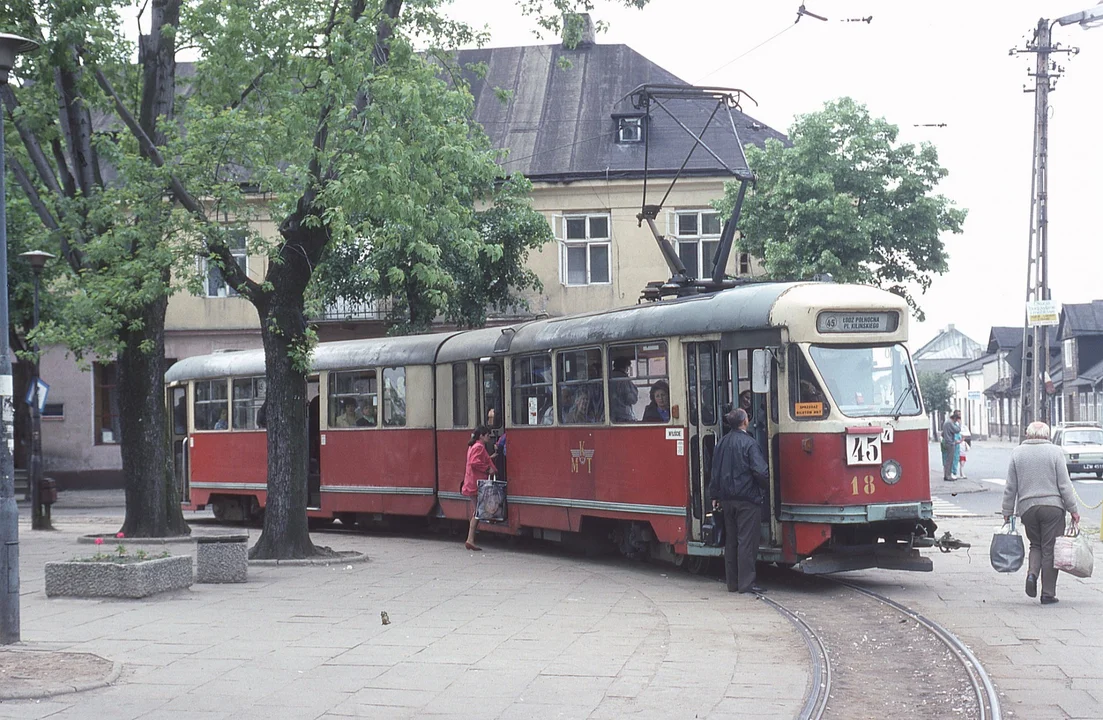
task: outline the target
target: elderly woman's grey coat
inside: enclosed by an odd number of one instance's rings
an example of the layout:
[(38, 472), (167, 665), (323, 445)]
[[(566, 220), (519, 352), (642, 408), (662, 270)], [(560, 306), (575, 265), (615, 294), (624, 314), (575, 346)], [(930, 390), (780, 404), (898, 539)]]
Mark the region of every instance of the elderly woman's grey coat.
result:
[[(1015, 514), (1020, 516), (1031, 507), (1046, 505), (1061, 508), (1071, 513), (1077, 510), (1075, 495), (1067, 469), (1065, 454), (1060, 448), (1043, 439), (1028, 439), (1012, 451), (1002, 509), (1004, 516)], [(1019, 502), (1016, 511), (1016, 498)]]

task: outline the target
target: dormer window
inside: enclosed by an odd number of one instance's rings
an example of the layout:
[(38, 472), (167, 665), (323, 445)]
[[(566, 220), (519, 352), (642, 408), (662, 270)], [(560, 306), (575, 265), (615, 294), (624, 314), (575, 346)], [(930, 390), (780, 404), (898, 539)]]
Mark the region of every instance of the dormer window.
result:
[(617, 134), (617, 144), (639, 143), (643, 141), (644, 125), (644, 116), (632, 115), (634, 116), (613, 116), (616, 122)]

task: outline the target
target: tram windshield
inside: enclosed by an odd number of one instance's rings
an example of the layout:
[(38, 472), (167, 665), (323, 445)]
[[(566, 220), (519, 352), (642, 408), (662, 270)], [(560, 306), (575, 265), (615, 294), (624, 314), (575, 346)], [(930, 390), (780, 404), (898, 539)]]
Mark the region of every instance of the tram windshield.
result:
[(843, 414), (850, 417), (917, 415), (921, 413), (918, 390), (906, 350), (899, 344), (883, 346), (861, 346), (813, 345), (808, 349), (812, 360), (822, 376), (837, 409)]

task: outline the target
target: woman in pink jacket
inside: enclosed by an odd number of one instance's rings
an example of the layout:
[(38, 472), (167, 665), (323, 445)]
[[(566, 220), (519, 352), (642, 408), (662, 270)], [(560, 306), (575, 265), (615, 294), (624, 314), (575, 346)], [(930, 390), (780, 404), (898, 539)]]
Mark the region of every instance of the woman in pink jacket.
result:
[(490, 429), (485, 426), (479, 426), (473, 432), (468, 444), (466, 469), (461, 492), (470, 499), (471, 513), (468, 533), (465, 544), (466, 549), (481, 552), (481, 548), (475, 545), (475, 534), (478, 521), (476, 513), (476, 500), (478, 481), (498, 472), (493, 460), (497, 455), (497, 451), (492, 455), (487, 452), (486, 443), (490, 435)]

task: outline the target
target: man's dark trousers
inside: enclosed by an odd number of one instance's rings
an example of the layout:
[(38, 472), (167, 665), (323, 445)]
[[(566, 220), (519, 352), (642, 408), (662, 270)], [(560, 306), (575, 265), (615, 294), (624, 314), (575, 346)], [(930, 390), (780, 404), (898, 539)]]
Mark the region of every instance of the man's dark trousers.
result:
[(761, 506), (757, 503), (740, 500), (725, 500), (721, 502), (725, 525), (725, 568), (728, 591), (748, 592), (756, 579), (755, 565), (760, 536)]

